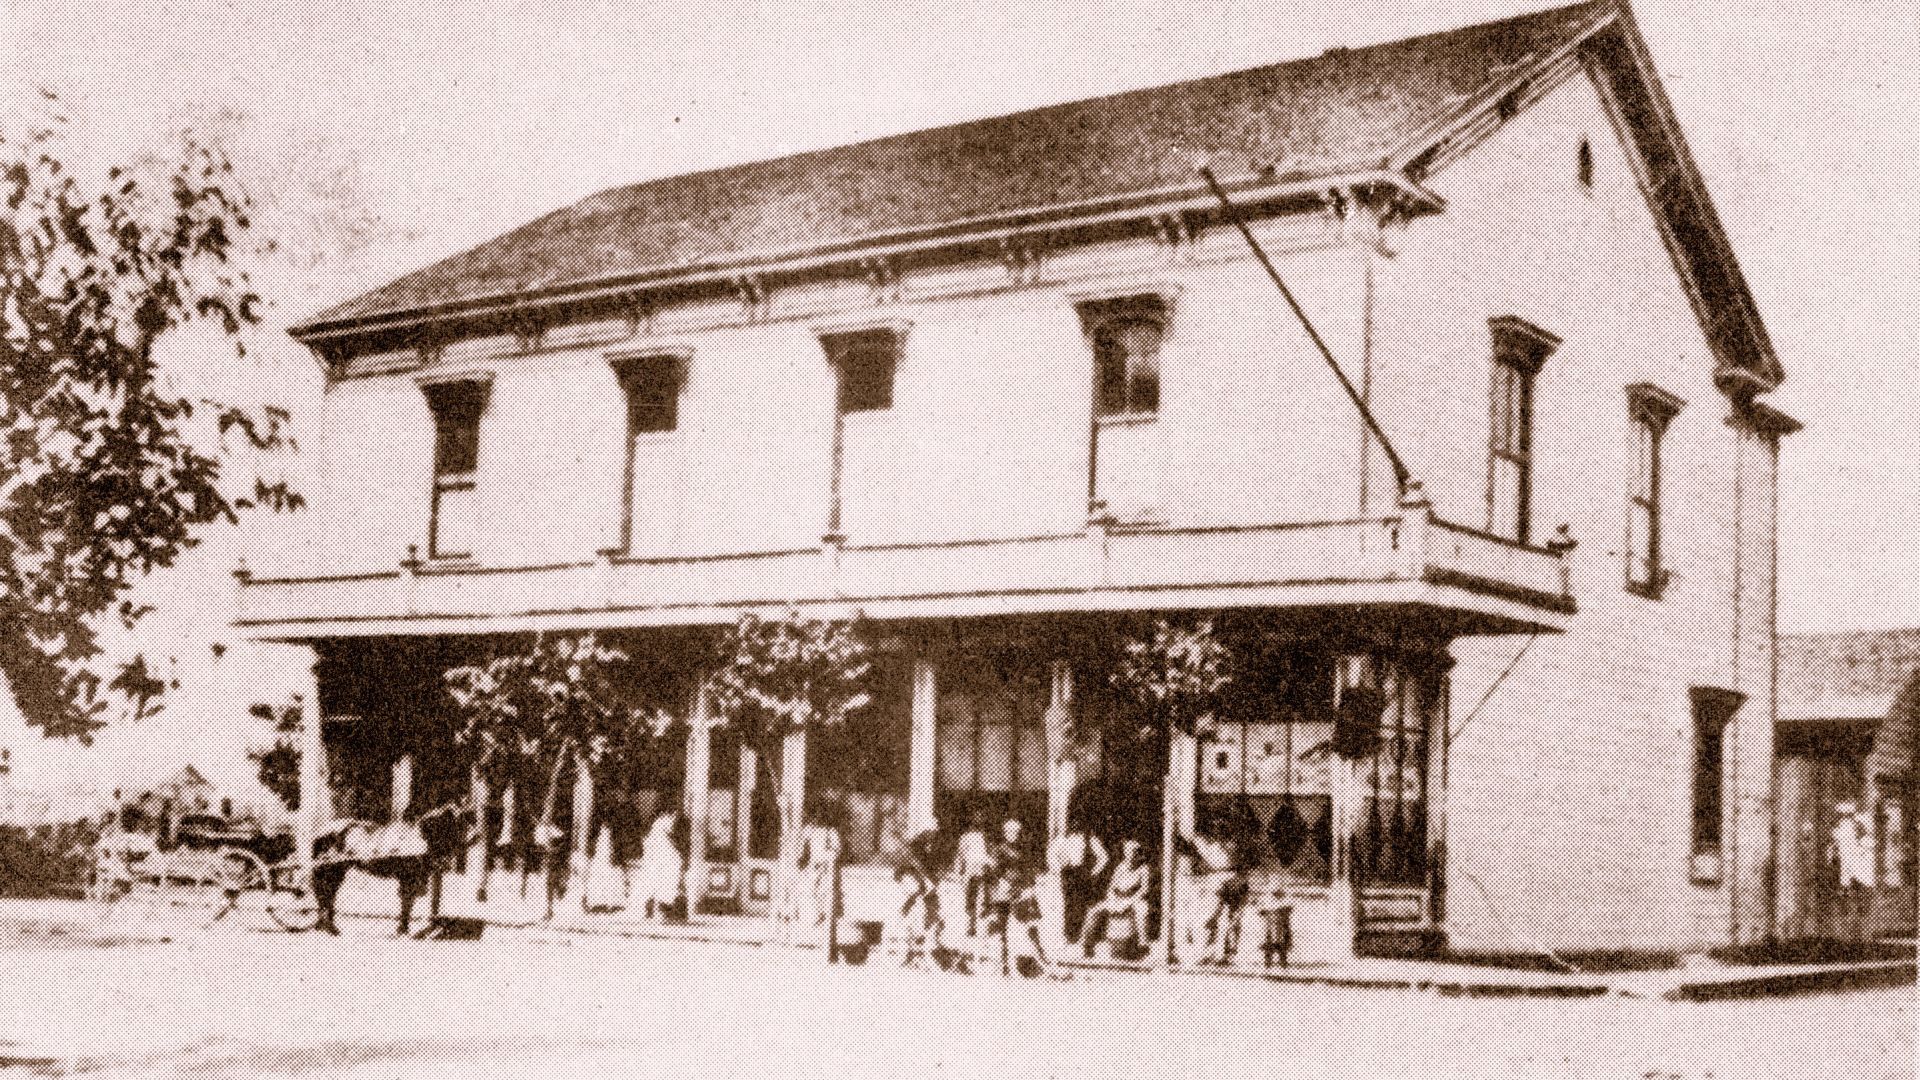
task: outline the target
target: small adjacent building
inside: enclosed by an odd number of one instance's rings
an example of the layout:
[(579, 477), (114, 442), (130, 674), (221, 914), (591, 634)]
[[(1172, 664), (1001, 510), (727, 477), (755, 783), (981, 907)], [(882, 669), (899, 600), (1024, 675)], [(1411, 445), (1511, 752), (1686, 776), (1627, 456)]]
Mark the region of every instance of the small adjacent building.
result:
[(1856, 941), (1915, 936), (1916, 810), (1920, 810), (1920, 649), (1920, 629), (1784, 635), (1780, 647), (1780, 721), (1777, 734), (1779, 819), (1779, 924), (1782, 937), (1795, 940)]
[[(873, 706), (808, 750), (808, 800), (837, 808), (853, 878), (878, 877), (903, 831), (1012, 816), (1043, 836), (1079, 804), (1099, 832), (1159, 844), (1160, 768), (1122, 738), (1071, 739), (1093, 712), (1117, 708), (1108, 680), (1116, 644), (1161, 613), (1209, 614), (1251, 660), (1199, 757), (1195, 819), (1230, 823), (1253, 849), (1258, 896), (1287, 895), (1299, 920), (1366, 948), (1412, 943), (1486, 953), (1697, 949), (1771, 936), (1775, 480), (1781, 439), (1798, 425), (1765, 403), (1783, 372), (1627, 5), (1599, 0), (1482, 26), (607, 191), (311, 318), (293, 331), (326, 368), (324, 544), (298, 565), (257, 554), (240, 580), (237, 622), (252, 637), (313, 647), (323, 730), (338, 771), (375, 777), (410, 761), (413, 806), (467, 790), (439, 675), (508, 635), (595, 629), (632, 654), (630, 684), (684, 716), (706, 716), (700, 644), (744, 613), (862, 614), (880, 630)], [(692, 817), (697, 887), (748, 911), (762, 903), (775, 822), (752, 761), (722, 725), (690, 724), (599, 815), (678, 805)], [(1385, 706), (1378, 748), (1343, 782), (1325, 752), (1337, 707), (1361, 689)]]

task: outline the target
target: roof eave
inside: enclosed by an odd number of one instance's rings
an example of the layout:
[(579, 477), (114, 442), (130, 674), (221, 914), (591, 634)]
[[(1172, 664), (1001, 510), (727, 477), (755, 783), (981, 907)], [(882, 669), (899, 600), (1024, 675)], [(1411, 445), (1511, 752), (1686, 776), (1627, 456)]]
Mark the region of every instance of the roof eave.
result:
[[(934, 227), (875, 234), (819, 245), (765, 252), (747, 252), (733, 258), (647, 272), (589, 279), (532, 290), (505, 291), (429, 306), (399, 309), (340, 319), (312, 320), (289, 327), (288, 334), (314, 349), (337, 340), (534, 307), (581, 302), (623, 293), (730, 281), (746, 273), (783, 273), (886, 255), (953, 246), (1004, 235), (1060, 229), (1217, 206), (1210, 189), (1197, 177), (1193, 184), (1151, 190), (1093, 202), (1059, 204), (946, 223)], [(1433, 213), (1445, 209), (1445, 200), (1400, 170), (1375, 163), (1310, 174), (1240, 176), (1223, 180), (1223, 185), (1246, 206), (1325, 190), (1391, 187), (1416, 207)]]
[(1651, 53), (1634, 17), (1628, 0), (1614, 0), (1617, 18), (1609, 20), (1619, 28), (1659, 118), (1686, 185), (1705, 210), (1701, 224), (1708, 233), (1715, 249), (1707, 254), (1724, 263), (1748, 318), (1742, 319), (1743, 336), (1760, 370), (1754, 371), (1763, 388), (1759, 392), (1771, 392), (1785, 381), (1785, 372), (1759, 312), (1758, 306), (1720, 219), (1709, 190), (1683, 134), (1677, 116), (1652, 59)]

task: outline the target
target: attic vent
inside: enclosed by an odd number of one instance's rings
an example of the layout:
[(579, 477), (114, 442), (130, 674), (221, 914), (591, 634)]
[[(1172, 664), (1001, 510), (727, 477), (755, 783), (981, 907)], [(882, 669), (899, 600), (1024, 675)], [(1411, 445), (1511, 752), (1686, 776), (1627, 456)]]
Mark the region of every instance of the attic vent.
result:
[(1590, 139), (1582, 138), (1579, 145), (1577, 155), (1577, 173), (1580, 184), (1584, 187), (1590, 189), (1594, 186), (1595, 178), (1595, 165), (1593, 148)]

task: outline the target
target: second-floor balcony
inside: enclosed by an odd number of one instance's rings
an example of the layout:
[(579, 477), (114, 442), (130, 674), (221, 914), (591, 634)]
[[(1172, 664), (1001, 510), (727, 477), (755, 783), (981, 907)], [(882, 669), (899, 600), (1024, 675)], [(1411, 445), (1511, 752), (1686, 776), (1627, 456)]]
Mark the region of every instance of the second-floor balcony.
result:
[(596, 560), (535, 566), (446, 565), (409, 559), (391, 571), (329, 576), (257, 577), (240, 572), (236, 623), (254, 638), (280, 640), (407, 634), (449, 634), (730, 623), (744, 611), (860, 612), (875, 619), (955, 618), (1053, 613), (1236, 608), (1308, 610), (1365, 608), (1439, 621), (1445, 634), (1561, 630), (1574, 609), (1564, 551), (1517, 544), (1438, 520), (1422, 505), (1395, 516), (1341, 521), (1222, 527), (1119, 526), (1096, 521), (1082, 531), (1056, 535), (891, 545), (842, 544), (831, 539), (814, 548), (679, 558), (631, 558), (608, 552)]

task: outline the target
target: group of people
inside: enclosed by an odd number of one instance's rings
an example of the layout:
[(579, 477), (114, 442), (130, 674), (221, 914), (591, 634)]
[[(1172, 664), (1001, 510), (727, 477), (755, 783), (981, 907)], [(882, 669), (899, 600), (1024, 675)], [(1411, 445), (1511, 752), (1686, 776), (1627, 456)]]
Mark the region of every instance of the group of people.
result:
[[(1139, 840), (1123, 839), (1117, 860), (1098, 837), (1083, 828), (1071, 828), (1041, 848), (1025, 841), (1021, 821), (1009, 818), (990, 837), (982, 815), (975, 814), (964, 831), (951, 838), (936, 826), (905, 842), (894, 878), (908, 887), (900, 908), (908, 962), (927, 956), (945, 967), (999, 966), (1003, 973), (1060, 975), (1054, 962), (1063, 950), (1077, 946), (1089, 957), (1104, 943), (1123, 959), (1145, 953), (1152, 877)], [(950, 924), (942, 905), (943, 881), (963, 907)], [(950, 948), (946, 935), (959, 932), (962, 915), (968, 949)]]
[[(1067, 950), (1076, 948), (1089, 960), (1103, 948), (1115, 959), (1139, 959), (1150, 950), (1154, 873), (1140, 839), (1122, 838), (1117, 857), (1097, 834), (1076, 820), (1044, 845), (1030, 842), (1020, 819), (1008, 818), (992, 831), (977, 811), (959, 833), (935, 826), (899, 843), (893, 878), (903, 889), (898, 911), (899, 937), (908, 963), (924, 959), (944, 968), (998, 968), (1008, 973), (1060, 975), (1055, 961)], [(685, 916), (686, 824), (681, 814), (669, 810), (655, 817), (642, 845), (637, 866), (623, 868), (618, 881), (624, 905), (661, 920)], [(831, 824), (810, 820), (797, 847), (797, 867), (774, 904), (779, 921), (796, 930), (826, 921), (837, 904), (833, 871), (841, 856), (842, 839)], [(1206, 925), (1209, 958), (1229, 963), (1238, 943), (1240, 916), (1251, 892), (1246, 873), (1223, 841), (1189, 837), (1181, 846), (1197, 865), (1212, 870), (1215, 907)]]

